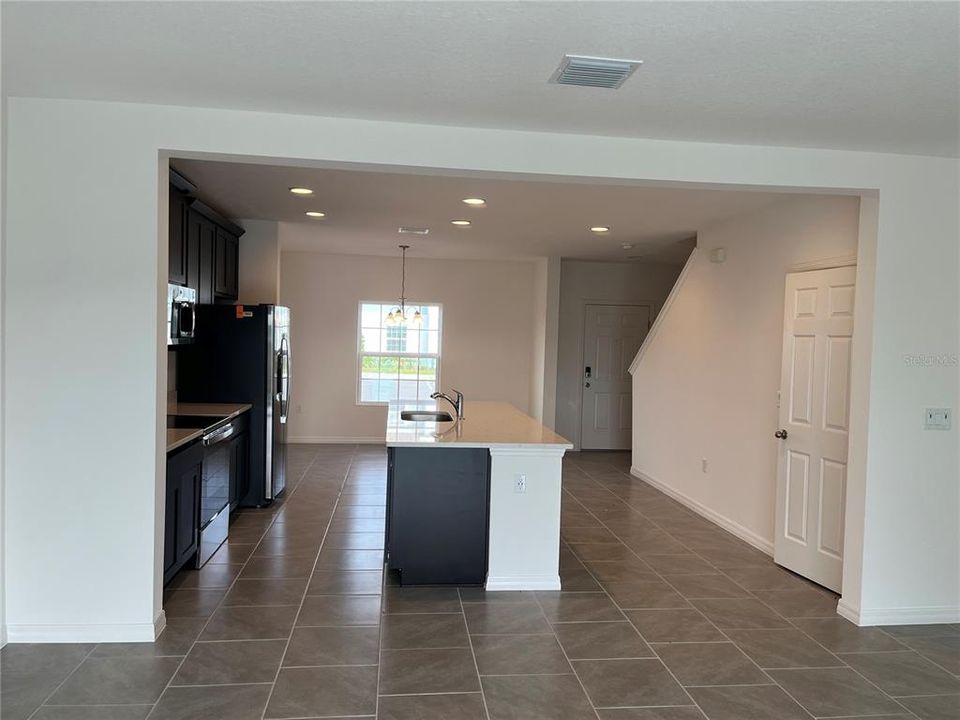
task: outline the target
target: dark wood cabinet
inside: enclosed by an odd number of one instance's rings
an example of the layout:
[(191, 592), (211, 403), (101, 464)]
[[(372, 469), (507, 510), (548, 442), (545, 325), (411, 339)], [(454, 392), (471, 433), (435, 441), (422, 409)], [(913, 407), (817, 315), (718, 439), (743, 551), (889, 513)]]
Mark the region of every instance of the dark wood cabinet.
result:
[(237, 422), (238, 432), (231, 441), (230, 452), (230, 504), (231, 510), (236, 509), (240, 499), (249, 491), (249, 459), (250, 447), (248, 427), (249, 423), (249, 413), (240, 417)]
[(214, 266), (214, 255), (216, 240), (216, 225), (195, 209), (189, 208), (187, 215), (187, 223), (188, 227), (187, 238), (188, 266), (187, 285), (197, 290), (198, 295), (197, 300), (200, 304), (209, 304), (214, 302), (213, 274)]
[(215, 261), (214, 284), (214, 293), (216, 297), (226, 299), (232, 302), (237, 300), (238, 292), (239, 256), (239, 239), (219, 226), (216, 230), (216, 239), (214, 257)]
[(187, 244), (187, 203), (184, 195), (171, 185), (169, 191), (169, 247), (168, 251), (169, 269), (169, 283), (187, 285), (187, 261), (188, 257)]
[(243, 232), (241, 228), (198, 199), (187, 196), (179, 188), (185, 181), (179, 175), (180, 186), (175, 183), (173, 173), (169, 190), (169, 263), (168, 282), (183, 285), (197, 290), (197, 301), (201, 304), (237, 302), (239, 287), (239, 239)]
[(196, 443), (168, 456), (167, 463), (165, 521), (164, 532), (164, 583), (168, 582), (197, 552), (199, 545), (199, 506), (202, 477), (203, 443)]

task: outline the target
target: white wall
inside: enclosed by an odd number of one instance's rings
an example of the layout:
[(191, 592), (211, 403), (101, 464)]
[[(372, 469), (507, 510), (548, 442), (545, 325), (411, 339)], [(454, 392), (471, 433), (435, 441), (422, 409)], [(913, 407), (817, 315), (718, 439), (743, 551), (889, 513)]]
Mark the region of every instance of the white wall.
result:
[(6, 251), (6, 227), (3, 219), (6, 215), (6, 161), (7, 145), (6, 96), (0, 100), (0, 648), (7, 643), (5, 600), (5, 574), (4, 570), (5, 542), (5, 525), (4, 521), (5, 491), (4, 435), (3, 431), (5, 396), (5, 374), (3, 370), (5, 353), (4, 349), (6, 336), (4, 331), (3, 314), (4, 266)]
[[(873, 323), (872, 347), (852, 367), (867, 389), (861, 406), (864, 440), (857, 449), (864, 497), (863, 553), (846, 559), (863, 570), (843, 593), (857, 613), (904, 611), (926, 605), (958, 620), (957, 507), (958, 431), (925, 434), (918, 419), (924, 405), (958, 406), (958, 368), (905, 366), (904, 353), (958, 353), (958, 162), (948, 159), (829, 150), (712, 144), (436, 126), (136, 104), (14, 98), (7, 105), (8, 136), (4, 328), (8, 336), (32, 340), (7, 344), (5, 369), (6, 591), (8, 633), (17, 639), (141, 639), (160, 613), (161, 594), (165, 349), (163, 328), (166, 276), (166, 168), (159, 168), (167, 155), (271, 159), (300, 158), (308, 162), (387, 164), (397, 168), (457, 170), (783, 188), (879, 190), (877, 236), (867, 239), (876, 251), (876, 300), (872, 315), (857, 319)], [(123, 339), (122, 352), (103, 353), (102, 339), (89, 332), (87, 318), (100, 316), (103, 294), (89, 292), (92, 277), (111, 293), (113, 336)], [(57, 187), (56, 212), (50, 212), (50, 196), (35, 189)]]
[(581, 399), (584, 316), (586, 303), (596, 303), (650, 305), (652, 319), (656, 316), (679, 274), (680, 266), (640, 262), (618, 263), (574, 261), (565, 260), (561, 262), (559, 308), (559, 337), (557, 371), (556, 431), (571, 441), (576, 449), (580, 449), (581, 419)]
[[(351, 441), (383, 441), (387, 410), (382, 406), (356, 405), (358, 304), (362, 301), (394, 301), (399, 293), (400, 258), (292, 252), (281, 253), (281, 302), (290, 307), (292, 320), (291, 342), (294, 375), (289, 433), (290, 442)], [(407, 290), (412, 302), (439, 303), (443, 305), (440, 384), (444, 389), (459, 388), (469, 400), (505, 400), (527, 413), (529, 409), (534, 343), (533, 322), (535, 263), (527, 261), (458, 261), (415, 258), (415, 245), (407, 259)]]
[(534, 267), (532, 317), (532, 345), (529, 414), (539, 421), (543, 421), (543, 409), (545, 382), (546, 337), (548, 290), (548, 258), (541, 258), (536, 261)]
[[(633, 435), (633, 468), (733, 524), (756, 543), (772, 552), (778, 447), (772, 435), (778, 424), (777, 394), (780, 382), (785, 274), (800, 263), (855, 255), (858, 235), (858, 198), (801, 196), (699, 231), (697, 253), (634, 370)], [(727, 261), (719, 265), (709, 262), (709, 252), (718, 246), (727, 248)], [(702, 473), (701, 460), (708, 460), (708, 473)]]
[(280, 267), (280, 222), (244, 219), (238, 222), (246, 230), (239, 243), (239, 259), (238, 302), (252, 305), (264, 303), (277, 304), (279, 297)]

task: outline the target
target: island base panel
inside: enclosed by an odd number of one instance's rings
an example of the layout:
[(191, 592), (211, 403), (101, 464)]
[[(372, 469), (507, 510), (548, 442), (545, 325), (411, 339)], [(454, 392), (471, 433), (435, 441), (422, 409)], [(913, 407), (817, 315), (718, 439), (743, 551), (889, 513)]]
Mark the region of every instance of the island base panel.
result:
[(399, 571), (400, 585), (482, 585), (486, 580), (487, 566), (490, 455), (486, 448), (412, 448), (389, 448), (386, 543), (388, 569)]

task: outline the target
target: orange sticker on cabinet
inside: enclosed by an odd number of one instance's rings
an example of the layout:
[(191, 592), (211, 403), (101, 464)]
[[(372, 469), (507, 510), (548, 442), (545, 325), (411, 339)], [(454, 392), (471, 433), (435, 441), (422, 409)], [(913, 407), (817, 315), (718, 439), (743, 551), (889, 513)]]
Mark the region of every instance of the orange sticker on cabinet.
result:
[(245, 317), (244, 309), (244, 305), (235, 305), (236, 319), (241, 319)]

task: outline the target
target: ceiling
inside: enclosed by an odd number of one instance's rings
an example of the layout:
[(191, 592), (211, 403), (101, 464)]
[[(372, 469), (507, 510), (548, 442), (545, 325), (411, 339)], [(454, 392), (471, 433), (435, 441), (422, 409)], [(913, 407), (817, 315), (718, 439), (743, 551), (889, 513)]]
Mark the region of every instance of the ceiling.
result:
[[(719, 142), (858, 149), (955, 156), (960, 149), (958, 113), (960, 6), (955, 2), (69, 2), (6, 2), (2, 2), (2, 82), (7, 95), (100, 99), (396, 120), (439, 124)], [(566, 87), (546, 82), (566, 52), (642, 59), (645, 65), (619, 90)]]
[[(521, 258), (543, 256), (620, 261), (632, 259), (676, 264), (683, 263), (693, 246), (695, 233), (703, 227), (793, 196), (787, 194), (740, 190), (665, 188), (634, 185), (468, 177), (463, 176), (279, 166), (176, 159), (170, 163), (200, 188), (197, 195), (230, 217), (284, 222), (281, 238), (284, 249), (343, 254), (396, 255), (399, 242), (410, 243), (414, 256), (457, 258)], [(428, 227), (428, 236), (398, 234), (399, 226)], [(461, 201), (468, 197), (483, 197), (487, 207), (471, 209)], [(308, 187), (315, 193), (304, 198), (290, 193), (289, 187)], [(589, 231), (592, 226), (609, 226), (610, 232), (599, 236)], [(473, 224), (465, 228), (450, 225), (453, 219), (468, 219)], [(323, 211), (327, 216), (316, 220), (303, 214), (309, 210)]]

